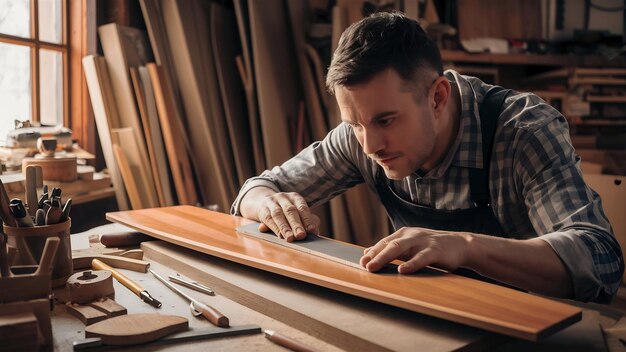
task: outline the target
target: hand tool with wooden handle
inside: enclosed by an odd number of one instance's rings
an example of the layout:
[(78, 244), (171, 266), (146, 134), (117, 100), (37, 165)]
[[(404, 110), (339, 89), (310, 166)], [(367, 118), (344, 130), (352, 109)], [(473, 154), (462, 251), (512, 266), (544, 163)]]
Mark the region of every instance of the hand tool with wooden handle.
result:
[(108, 270), (112, 272), (113, 277), (143, 300), (145, 302), (157, 308), (160, 308), (162, 304), (154, 298), (140, 285), (124, 275), (120, 272), (108, 265), (97, 259), (93, 259), (92, 264), (92, 268), (99, 270)]
[(9, 226), (16, 227), (16, 222), (10, 210), (10, 202), (7, 193), (1, 180), (0, 181), (0, 216), (3, 222)]
[(169, 282), (152, 270), (149, 270), (157, 279), (163, 283), (168, 287), (177, 293), (191, 302), (190, 307), (195, 316), (200, 315), (204, 316), (208, 320), (215, 325), (219, 327), (229, 327), (229, 319), (221, 313), (214, 308), (210, 306), (200, 302), (189, 296), (171, 284)]
[(36, 212), (38, 208), (37, 185), (37, 169), (41, 170), (41, 166), (29, 165), (26, 169), (26, 171), (25, 200), (26, 198), (28, 213), (34, 217)]

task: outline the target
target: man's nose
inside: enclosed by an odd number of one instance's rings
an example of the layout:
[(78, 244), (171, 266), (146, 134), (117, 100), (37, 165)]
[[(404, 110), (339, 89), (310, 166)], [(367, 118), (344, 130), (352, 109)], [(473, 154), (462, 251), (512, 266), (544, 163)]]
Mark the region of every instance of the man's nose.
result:
[(383, 136), (379, 133), (375, 131), (369, 131), (364, 128), (362, 140), (362, 145), (364, 152), (368, 155), (373, 155), (381, 151), (385, 148)]

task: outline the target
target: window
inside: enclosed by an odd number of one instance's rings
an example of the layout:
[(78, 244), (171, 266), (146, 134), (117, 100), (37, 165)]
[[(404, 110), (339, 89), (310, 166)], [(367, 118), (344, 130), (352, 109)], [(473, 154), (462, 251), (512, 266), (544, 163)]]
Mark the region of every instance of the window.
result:
[(4, 144), (8, 131), (14, 128), (14, 120), (29, 120), (48, 125), (63, 125), (68, 114), (68, 56), (67, 33), (67, 0), (0, 0), (0, 143)]

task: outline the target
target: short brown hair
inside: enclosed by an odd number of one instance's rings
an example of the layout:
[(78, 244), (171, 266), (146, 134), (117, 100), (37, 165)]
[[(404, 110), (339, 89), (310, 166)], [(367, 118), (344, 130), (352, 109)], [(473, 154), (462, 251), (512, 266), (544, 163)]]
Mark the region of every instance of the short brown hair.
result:
[(418, 69), (427, 68), (437, 72), (440, 77), (443, 73), (441, 55), (435, 43), (429, 39), (417, 21), (413, 20), (398, 12), (386, 13), (382, 12), (374, 14), (355, 23), (345, 30), (333, 55), (326, 80), (327, 89), (333, 94), (336, 86), (348, 86), (368, 81), (375, 75), (388, 68), (392, 68), (405, 80), (410, 82), (414, 81)]

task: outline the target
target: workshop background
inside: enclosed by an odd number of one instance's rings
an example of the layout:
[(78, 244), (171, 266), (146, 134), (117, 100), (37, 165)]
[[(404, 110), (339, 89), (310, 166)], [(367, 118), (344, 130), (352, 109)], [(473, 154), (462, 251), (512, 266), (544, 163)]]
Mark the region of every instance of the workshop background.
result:
[[(459, 0), (455, 1), (417, 0), (375, 1), (349, 0), (272, 1), (144, 0), (13, 0), (0, 3), (0, 131), (3, 180), (10, 195), (23, 193), (24, 178), (12, 173), (21, 170), (23, 161), (37, 153), (36, 138), (46, 136), (58, 139), (57, 151), (77, 155), (79, 170), (72, 183), (63, 184), (66, 193), (74, 194), (74, 230), (78, 231), (104, 222), (104, 211), (190, 204), (227, 212), (244, 180), (286, 160), (313, 141), (320, 139), (340, 121), (333, 97), (324, 88), (325, 73), (341, 32), (350, 24), (373, 12), (399, 10), (418, 20), (441, 48), (445, 67), (517, 90), (534, 92), (561, 111), (570, 123), (572, 141), (582, 159), (582, 168), (590, 185), (603, 196), (603, 203), (621, 243), (625, 244), (626, 226), (617, 209), (623, 209), (626, 149), (626, 10), (622, 0), (531, 0), (499, 1)], [(390, 230), (387, 218), (371, 191), (361, 185), (314, 211), (322, 220), (322, 234), (363, 245), (371, 245)]]

